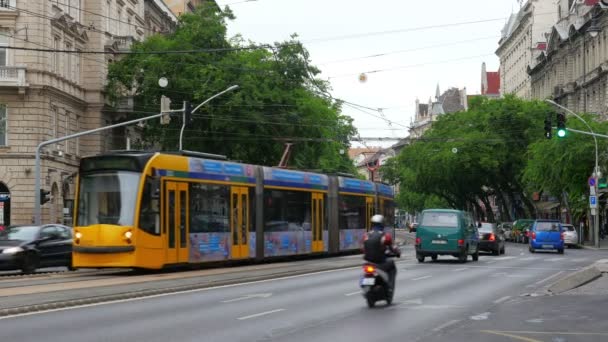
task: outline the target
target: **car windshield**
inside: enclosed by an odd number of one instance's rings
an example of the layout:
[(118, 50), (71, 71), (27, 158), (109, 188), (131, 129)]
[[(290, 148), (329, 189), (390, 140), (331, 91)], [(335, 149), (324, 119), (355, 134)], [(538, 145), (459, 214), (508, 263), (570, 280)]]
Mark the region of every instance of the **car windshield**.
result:
[(421, 226), (432, 227), (458, 227), (458, 216), (456, 213), (442, 212), (428, 212), (423, 215), (422, 220), (420, 224)]
[(535, 230), (542, 232), (557, 232), (560, 230), (559, 227), (559, 223), (555, 222), (537, 222)]
[(79, 226), (84, 226), (98, 224), (109, 224), (127, 226), (133, 225), (135, 212), (135, 206), (137, 197), (140, 178), (140, 174), (132, 172), (122, 172), (108, 172), (85, 175), (81, 178), (80, 185), (79, 199), (77, 211), (77, 222)]
[(12, 226), (0, 231), (0, 240), (16, 240), (27, 241), (35, 239), (40, 228), (36, 226)]

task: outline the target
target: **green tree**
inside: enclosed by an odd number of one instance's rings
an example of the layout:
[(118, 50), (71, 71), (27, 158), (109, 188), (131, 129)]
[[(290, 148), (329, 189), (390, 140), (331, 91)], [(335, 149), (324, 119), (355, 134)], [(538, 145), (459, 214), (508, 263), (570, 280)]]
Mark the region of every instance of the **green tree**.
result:
[[(348, 150), (350, 138), (356, 134), (351, 118), (340, 113), (340, 104), (324, 94), (329, 90), (328, 84), (316, 78), (320, 71), (311, 65), (308, 52), (294, 35), (291, 40), (263, 48), (245, 42), (238, 36), (232, 39), (227, 38), (226, 21), (234, 18), (229, 9), (222, 12), (212, 7), (206, 7), (193, 14), (186, 14), (180, 17), (180, 24), (175, 33), (165, 36), (157, 35), (133, 46), (133, 52), (110, 66), (107, 90), (114, 102), (128, 94), (134, 95), (136, 109), (142, 117), (159, 109), (161, 95), (169, 96), (175, 106), (189, 100), (195, 106), (214, 94), (234, 84), (239, 85), (239, 89), (219, 97), (196, 112), (184, 135), (184, 149), (223, 154), (234, 160), (265, 165), (276, 165), (280, 159), (286, 142), (294, 142), (290, 167), (327, 171), (355, 172), (354, 167), (347, 154), (339, 152)], [(150, 122), (144, 127), (142, 146), (158, 146), (165, 150), (177, 150), (181, 118), (173, 117), (169, 126), (162, 126), (157, 122)], [(201, 50), (199, 49), (217, 49), (213, 52), (150, 54), (145, 52)], [(157, 86), (158, 79), (163, 76), (169, 78), (169, 85), (165, 90)]]

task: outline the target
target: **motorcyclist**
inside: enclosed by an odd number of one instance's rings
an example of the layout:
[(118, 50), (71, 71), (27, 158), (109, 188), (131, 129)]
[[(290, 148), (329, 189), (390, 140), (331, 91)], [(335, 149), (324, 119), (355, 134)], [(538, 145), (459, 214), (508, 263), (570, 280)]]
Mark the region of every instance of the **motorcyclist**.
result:
[(387, 256), (387, 251), (400, 258), (401, 253), (399, 249), (393, 245), (393, 240), (390, 234), (384, 232), (384, 217), (381, 215), (374, 215), (371, 220), (372, 230), (365, 235), (363, 244), (364, 260), (376, 264), (378, 268), (388, 273), (389, 277), (391, 292), (394, 288), (397, 271), (394, 261)]

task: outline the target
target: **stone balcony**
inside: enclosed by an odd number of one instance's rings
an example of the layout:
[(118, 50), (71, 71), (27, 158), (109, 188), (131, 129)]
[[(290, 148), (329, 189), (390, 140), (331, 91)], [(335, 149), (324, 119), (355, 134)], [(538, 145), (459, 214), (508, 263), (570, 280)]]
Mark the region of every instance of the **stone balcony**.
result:
[(0, 66), (0, 88), (17, 88), (19, 91), (19, 93), (24, 93), (26, 88), (29, 86), (26, 79), (26, 67), (21, 65), (19, 66)]

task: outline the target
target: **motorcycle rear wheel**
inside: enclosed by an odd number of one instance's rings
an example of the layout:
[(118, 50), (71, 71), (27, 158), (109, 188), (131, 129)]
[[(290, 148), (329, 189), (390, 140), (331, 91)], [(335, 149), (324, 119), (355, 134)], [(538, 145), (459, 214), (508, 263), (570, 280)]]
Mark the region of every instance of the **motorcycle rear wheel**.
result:
[(374, 300), (369, 296), (367, 297), (366, 298), (368, 308), (373, 308), (375, 305), (375, 300)]

